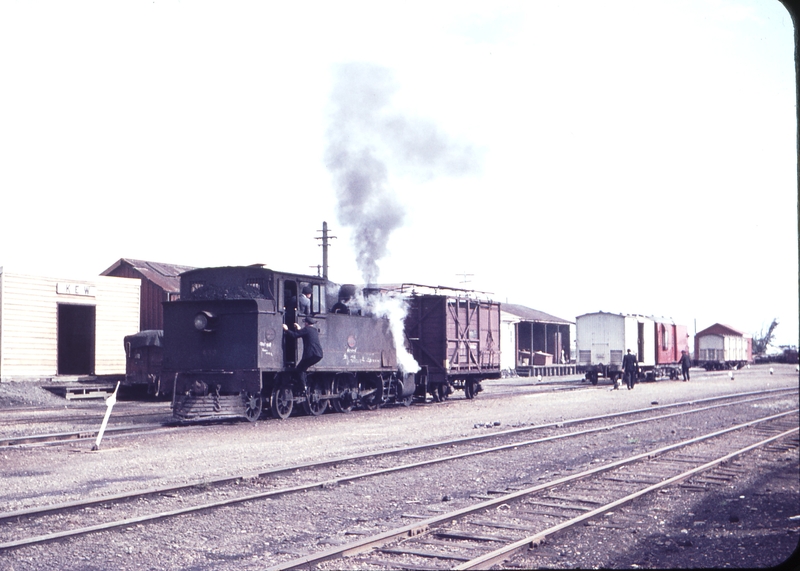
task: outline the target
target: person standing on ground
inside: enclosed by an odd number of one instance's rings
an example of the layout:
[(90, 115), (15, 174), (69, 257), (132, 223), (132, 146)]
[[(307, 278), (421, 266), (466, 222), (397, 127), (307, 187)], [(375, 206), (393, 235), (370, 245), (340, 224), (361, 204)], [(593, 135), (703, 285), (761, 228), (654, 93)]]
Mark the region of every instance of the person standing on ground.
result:
[(636, 380), (637, 370), (637, 360), (636, 356), (632, 354), (630, 349), (628, 349), (626, 354), (623, 359), (622, 366), (623, 371), (626, 381), (628, 390), (633, 389)]
[(687, 351), (683, 350), (682, 349), (681, 354), (680, 363), (683, 377), (683, 381), (688, 382), (690, 378), (689, 370), (691, 365), (691, 360)]
[(323, 350), (319, 340), (319, 333), (313, 326), (317, 321), (310, 317), (304, 317), (305, 326), (301, 328), (299, 324), (294, 324), (296, 331), (291, 331), (286, 324), (283, 324), (283, 328), (289, 336), (295, 339), (299, 338), (303, 338), (303, 351), (302, 358), (295, 368), (294, 373), (301, 382), (304, 388), (306, 387), (306, 373), (307, 369), (320, 361), (323, 357)]

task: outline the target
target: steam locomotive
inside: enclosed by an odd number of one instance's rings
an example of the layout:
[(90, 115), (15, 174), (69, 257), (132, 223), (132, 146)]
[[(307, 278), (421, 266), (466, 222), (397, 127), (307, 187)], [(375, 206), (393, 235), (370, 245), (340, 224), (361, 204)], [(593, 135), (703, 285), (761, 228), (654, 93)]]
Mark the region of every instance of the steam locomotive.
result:
[[(347, 413), (355, 408), (374, 409), (386, 404), (409, 405), (416, 400), (442, 401), (456, 390), (463, 390), (468, 399), (480, 392), (482, 379), (500, 377), (500, 309), (497, 303), (472, 299), (465, 290), (409, 285), (358, 290), (353, 286), (336, 287), (322, 277), (274, 271), (259, 265), (194, 269), (181, 274), (180, 299), (164, 303), (162, 384), (172, 382), (173, 417), (180, 421), (242, 417), (255, 422), (267, 408), (273, 417), (285, 419), (300, 407), (309, 415), (318, 416), (330, 409)], [(302, 353), (302, 341), (284, 333), (284, 325), (290, 328), (302, 320), (304, 310), (313, 316), (325, 357), (300, 376), (295, 369)], [(300, 303), (304, 291), (310, 293), (310, 300)]]

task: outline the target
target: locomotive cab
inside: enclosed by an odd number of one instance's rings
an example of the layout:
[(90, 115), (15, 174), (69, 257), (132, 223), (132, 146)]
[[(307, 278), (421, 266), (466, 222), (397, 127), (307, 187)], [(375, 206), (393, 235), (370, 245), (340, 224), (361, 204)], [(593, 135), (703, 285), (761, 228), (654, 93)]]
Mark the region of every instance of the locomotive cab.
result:
[[(164, 302), (164, 378), (173, 385), (173, 416), (180, 421), (240, 417), (255, 421), (267, 407), (275, 417), (286, 418), (299, 403), (308, 415), (323, 414), (330, 404), (337, 411), (346, 412), (355, 407), (375, 408), (387, 402), (410, 404), (415, 386), (399, 374), (395, 346), (387, 318), (353, 313), (328, 313), (326, 280), (322, 277), (279, 272), (260, 266), (197, 268), (181, 274), (181, 299)], [(297, 382), (296, 366), (303, 353), (302, 341), (284, 333), (283, 326), (293, 330), (306, 315), (314, 317), (324, 355), (322, 359), (307, 370), (306, 383)]]
[[(318, 316), (325, 311), (325, 284), (311, 282), (307, 280), (292, 278), (279, 278), (279, 287), (281, 303), (280, 305), (283, 309), (283, 323), (290, 329), (294, 327), (294, 323), (301, 323), (304, 316)], [(298, 340), (284, 335), (283, 346), (283, 353), (284, 367), (293, 368), (299, 360), (302, 349), (298, 350)]]

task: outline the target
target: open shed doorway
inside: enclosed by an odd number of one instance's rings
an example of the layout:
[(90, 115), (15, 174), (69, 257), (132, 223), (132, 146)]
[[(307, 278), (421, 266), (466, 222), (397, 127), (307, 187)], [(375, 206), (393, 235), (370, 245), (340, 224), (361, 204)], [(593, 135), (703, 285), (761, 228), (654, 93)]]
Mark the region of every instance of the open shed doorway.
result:
[(58, 304), (58, 324), (57, 328), (58, 346), (58, 367), (57, 374), (62, 375), (84, 375), (93, 374), (95, 358), (95, 324), (96, 310), (95, 306), (85, 305)]

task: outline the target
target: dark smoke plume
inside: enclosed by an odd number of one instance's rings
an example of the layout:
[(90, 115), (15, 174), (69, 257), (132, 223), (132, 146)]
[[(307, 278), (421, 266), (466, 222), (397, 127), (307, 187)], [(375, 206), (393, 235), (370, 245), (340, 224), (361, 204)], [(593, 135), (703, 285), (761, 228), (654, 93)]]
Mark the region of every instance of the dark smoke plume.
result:
[(359, 268), (366, 284), (376, 284), (379, 272), (378, 261), (386, 254), (389, 237), (403, 222), (405, 210), (389, 186), (389, 165), (398, 174), (411, 174), (424, 179), (430, 179), (441, 174), (454, 176), (477, 169), (477, 158), (470, 147), (454, 145), (429, 121), (404, 117), (392, 111), (390, 101), (397, 88), (389, 70), (369, 64), (349, 63), (338, 67), (331, 97), (332, 115), (328, 135), (329, 144), (326, 153), (326, 163), (333, 176), (337, 199), (337, 216), (340, 223), (354, 229), (353, 239)]

